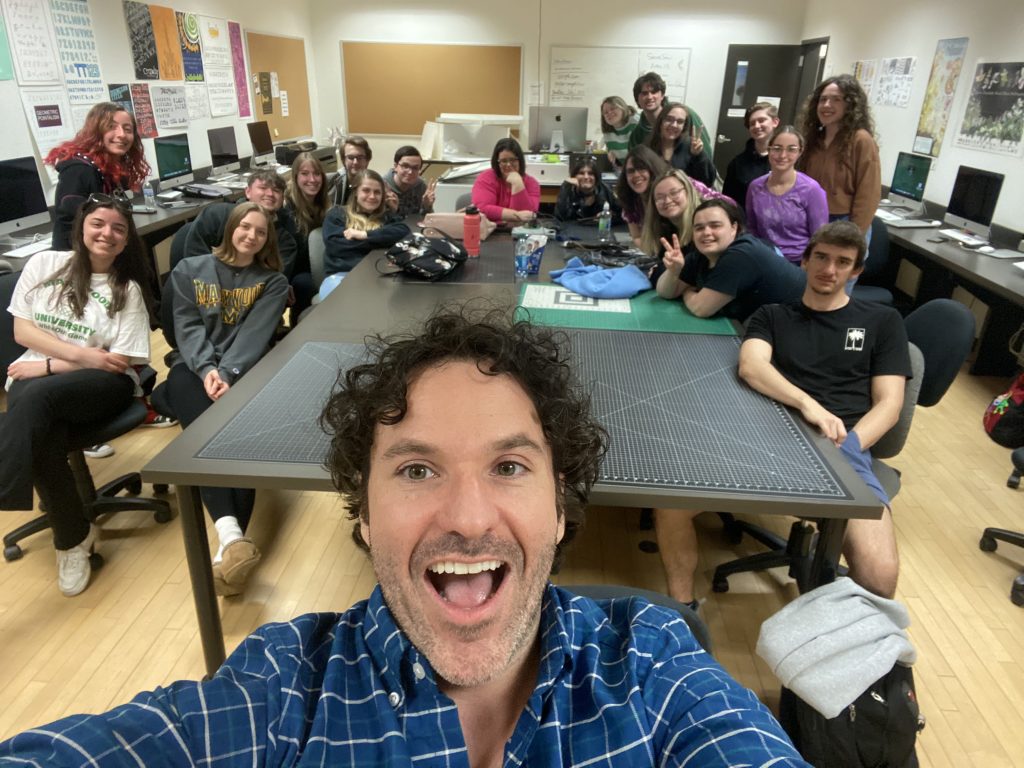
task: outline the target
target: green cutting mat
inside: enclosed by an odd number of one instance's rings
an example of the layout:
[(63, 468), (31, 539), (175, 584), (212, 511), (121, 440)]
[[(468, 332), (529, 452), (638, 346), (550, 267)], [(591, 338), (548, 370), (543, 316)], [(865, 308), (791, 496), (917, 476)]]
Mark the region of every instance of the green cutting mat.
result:
[(719, 335), (736, 335), (732, 322), (724, 318), (705, 319), (694, 317), (679, 300), (671, 301), (660, 298), (654, 290), (645, 291), (629, 300), (631, 309), (630, 313), (607, 312), (583, 309), (570, 309), (526, 308), (521, 306), (526, 288), (533, 283), (524, 283), (520, 288), (516, 314), (517, 319), (529, 319), (537, 324), (571, 328), (662, 332)]

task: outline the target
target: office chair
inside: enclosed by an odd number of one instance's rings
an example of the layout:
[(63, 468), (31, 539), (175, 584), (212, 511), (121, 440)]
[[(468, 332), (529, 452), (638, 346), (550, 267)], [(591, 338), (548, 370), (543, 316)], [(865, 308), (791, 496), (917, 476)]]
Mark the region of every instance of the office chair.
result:
[(644, 598), (650, 603), (674, 610), (680, 614), (686, 622), (690, 630), (701, 646), (707, 653), (712, 654), (710, 633), (706, 625), (690, 607), (664, 594), (644, 589), (617, 585), (560, 585), (566, 590), (574, 594), (597, 600), (636, 597)]
[(876, 216), (872, 221), (870, 245), (864, 269), (853, 288), (853, 296), (858, 299), (880, 303), (891, 306), (894, 300), (891, 288), (895, 282), (895, 266), (890, 263), (890, 245), (887, 225)]
[[(891, 500), (900, 491), (900, 472), (881, 460), (896, 456), (902, 449), (908, 436), (916, 406), (930, 407), (940, 401), (965, 361), (974, 341), (974, 316), (963, 304), (947, 299), (936, 299), (923, 305), (905, 318), (913, 377), (906, 382), (903, 405), (897, 423), (872, 447), (873, 471)], [(729, 513), (720, 513), (728, 541), (737, 544), (744, 533), (768, 547), (769, 551), (738, 559), (718, 566), (712, 578), (712, 589), (716, 592), (728, 592), (728, 576), (738, 573), (788, 565), (790, 576), (795, 579), (801, 592), (809, 585), (810, 567), (813, 559), (815, 530), (811, 521), (803, 519), (794, 522), (786, 540), (752, 523), (738, 520)]]
[(469, 206), (472, 202), (472, 192), (466, 192), (457, 197), (455, 205), (455, 212), (459, 211)]
[[(1024, 533), (990, 527), (985, 529), (979, 542), (979, 547), (982, 551), (989, 552), (996, 551), (998, 540), (1020, 547), (1024, 547)], [(1007, 482), (1007, 486), (1013, 489), (1019, 489), (1021, 476), (1024, 472), (1024, 446), (1012, 451), (1011, 458), (1014, 468)], [(1010, 598), (1015, 605), (1024, 606), (1024, 570), (1012, 583)]]
[[(139, 400), (133, 399), (131, 405), (119, 415), (106, 422), (79, 426), (69, 436), (68, 460), (88, 519), (94, 522), (100, 515), (127, 510), (147, 510), (152, 512), (157, 523), (167, 523), (171, 518), (170, 506), (165, 500), (137, 497), (142, 488), (141, 475), (136, 472), (123, 475), (96, 489), (82, 450), (93, 445), (107, 442), (132, 430), (146, 419), (147, 408)], [(7, 533), (3, 538), (5, 560), (14, 561), (24, 554), (18, 542), (49, 527), (45, 515), (35, 518)], [(3, 310), (0, 314), (0, 373), (5, 380), (8, 366), (25, 350), (13, 340), (13, 316)], [(19, 274), (0, 275), (0, 306), (6, 308), (10, 303)], [(166, 491), (166, 486), (155, 486), (157, 491)], [(155, 372), (148, 368), (149, 375), (155, 378)], [(125, 490), (130, 496), (118, 496)]]

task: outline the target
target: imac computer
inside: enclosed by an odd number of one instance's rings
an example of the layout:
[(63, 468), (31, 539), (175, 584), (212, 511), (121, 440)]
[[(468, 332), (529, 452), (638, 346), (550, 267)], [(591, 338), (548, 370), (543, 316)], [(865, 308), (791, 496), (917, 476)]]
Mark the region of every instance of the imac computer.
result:
[(234, 127), (230, 126), (208, 129), (208, 138), (211, 155), (211, 172), (210, 181), (227, 180), (232, 174), (240, 169), (240, 163)]
[(154, 145), (159, 179), (161, 183), (161, 188), (180, 186), (193, 183), (194, 179), (187, 133), (181, 133), (168, 136), (161, 136), (154, 139)]
[(929, 156), (916, 155), (904, 152), (899, 152), (889, 192), (890, 205), (898, 207), (892, 213), (908, 216), (914, 215), (921, 210), (924, 198), (924, 192), (932, 160)]
[(34, 157), (31, 156), (0, 161), (0, 234), (5, 236), (16, 235), (30, 228), (51, 223), (47, 202)]
[[(983, 245), (989, 237), (991, 224), (1004, 178), (1002, 174), (960, 165), (944, 218), (945, 223), (958, 229), (942, 229), (940, 233), (971, 246)], [(965, 235), (963, 231), (978, 236), (972, 237)]]
[(268, 123), (263, 120), (246, 124), (252, 146), (253, 154), (251, 166), (271, 165), (276, 165), (275, 153)]
[(588, 107), (529, 107), (529, 152), (555, 152), (559, 153), (580, 152), (586, 148), (586, 141), (588, 114)]

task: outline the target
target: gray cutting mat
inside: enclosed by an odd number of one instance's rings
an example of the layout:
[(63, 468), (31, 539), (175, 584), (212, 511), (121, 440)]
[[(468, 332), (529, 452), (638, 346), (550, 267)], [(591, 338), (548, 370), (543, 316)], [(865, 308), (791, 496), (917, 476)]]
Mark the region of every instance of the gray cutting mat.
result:
[(815, 446), (802, 434), (787, 409), (735, 382), (739, 340), (734, 337), (581, 330), (570, 331), (580, 379), (592, 394), (596, 414), (611, 435), (610, 449), (601, 470), (601, 481), (625, 485), (780, 495), (827, 499), (853, 498), (831, 472)]
[(318, 464), (322, 463), (327, 453), (328, 439), (319, 426), (318, 419), (338, 377), (338, 373), (362, 361), (366, 352), (363, 344), (319, 342), (307, 342), (249, 403), (240, 410), (225, 427), (200, 450), (196, 457), (211, 459)]

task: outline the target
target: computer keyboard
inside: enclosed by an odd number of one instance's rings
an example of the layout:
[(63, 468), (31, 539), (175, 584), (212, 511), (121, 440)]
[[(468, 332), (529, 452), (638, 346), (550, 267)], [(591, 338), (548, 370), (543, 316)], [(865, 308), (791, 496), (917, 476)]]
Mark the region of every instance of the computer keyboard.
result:
[(206, 182), (213, 184), (218, 184), (230, 181), (235, 181), (238, 179), (238, 175), (233, 173), (228, 173), (219, 175), (206, 177)]
[(877, 217), (887, 223), (900, 220), (903, 217), (882, 209), (878, 209), (875, 214)]
[(2, 255), (6, 257), (17, 258), (26, 258), (44, 250), (50, 249), (51, 245), (51, 240), (48, 236), (46, 239), (32, 242), (9, 251)]
[(950, 239), (955, 240), (968, 247), (976, 248), (986, 244), (986, 240), (967, 234), (957, 229), (941, 229), (939, 234)]

